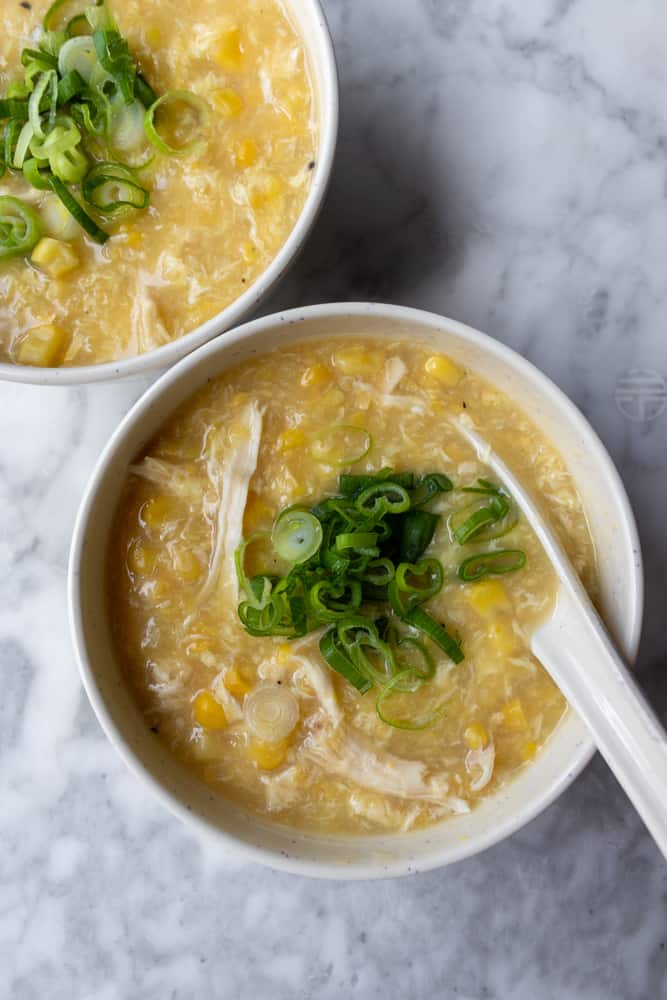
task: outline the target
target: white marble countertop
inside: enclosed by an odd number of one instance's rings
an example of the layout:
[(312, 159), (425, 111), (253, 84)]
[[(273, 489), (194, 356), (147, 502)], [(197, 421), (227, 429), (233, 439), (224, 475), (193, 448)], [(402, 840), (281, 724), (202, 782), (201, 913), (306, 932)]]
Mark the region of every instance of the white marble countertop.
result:
[[(105, 740), (83, 695), (72, 657), (66, 622), (65, 577), (69, 537), (79, 496), (100, 447), (142, 385), (66, 390), (0, 385), (0, 566), (0, 997), (15, 1000), (186, 1000), (203, 997), (283, 1000), (401, 998), (475, 1000), (659, 1000), (667, 983), (667, 868), (599, 757), (560, 800), (510, 841), (451, 869), (397, 881), (369, 884), (319, 883), (263, 870), (205, 844), (148, 797)], [(342, 132), (331, 197), (307, 251), (274, 306), (341, 298), (376, 298), (432, 308), (485, 330), (533, 360), (573, 397), (592, 421), (620, 467), (638, 515), (646, 560), (648, 602), (639, 677), (663, 719), (667, 716), (667, 640), (664, 625), (667, 477), (667, 411), (637, 395), (635, 368), (651, 373), (658, 386), (667, 372), (667, 10), (661, 0), (530, 0), (329, 0), (326, 4), (337, 46), (342, 84)], [(618, 393), (617, 383), (630, 374), (631, 393)]]

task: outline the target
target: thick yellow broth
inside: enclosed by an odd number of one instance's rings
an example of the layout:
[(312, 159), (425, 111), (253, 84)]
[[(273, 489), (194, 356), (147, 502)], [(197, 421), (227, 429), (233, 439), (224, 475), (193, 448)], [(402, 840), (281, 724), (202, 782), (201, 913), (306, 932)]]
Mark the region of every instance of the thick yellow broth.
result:
[[(411, 733), (384, 725), (375, 712), (375, 691), (363, 696), (323, 664), (316, 634), (297, 641), (250, 637), (240, 625), (230, 579), (206, 583), (215, 543), (220, 472), (248, 443), (247, 407), (257, 405), (263, 410), (261, 442), (244, 514), (244, 535), (269, 527), (278, 511), (297, 502), (312, 504), (335, 491), (340, 471), (372, 472), (386, 466), (417, 472), (444, 471), (459, 487), (489, 473), (447, 418), (466, 412), (539, 501), (589, 589), (594, 589), (596, 560), (581, 503), (563, 460), (513, 401), (475, 374), (408, 342), (360, 339), (298, 344), (252, 360), (212, 381), (172, 418), (139, 459), (124, 489), (109, 554), (110, 614), (119, 660), (155, 735), (216, 790), (250, 810), (304, 830), (346, 832), (399, 831), (431, 823), (455, 811), (471, 808), (518, 772), (541, 750), (566, 710), (566, 701), (527, 647), (532, 628), (551, 608), (557, 583), (541, 547), (523, 518), (505, 539), (462, 547), (451, 541), (447, 515), (471, 499), (458, 491), (440, 497), (434, 507), (443, 515), (430, 550), (445, 566), (445, 586), (427, 608), (462, 639), (466, 659), (457, 667), (436, 651), (437, 677), (416, 695), (396, 697), (395, 711), (415, 714), (445, 701), (447, 711), (431, 728)], [(258, 744), (244, 721), (243, 701), (258, 685), (283, 684), (298, 697), (301, 718), (291, 736), (279, 744)], [(528, 556), (524, 570), (474, 584), (459, 582), (454, 571), (465, 554), (494, 547), (523, 549)], [(402, 794), (376, 790), (376, 765), (389, 761), (390, 781), (397, 767), (389, 755), (418, 763), (427, 784), (432, 781), (448, 793), (433, 800)], [(321, 433), (341, 422), (369, 430), (374, 440), (369, 455), (349, 468), (339, 464), (340, 452), (323, 450)], [(333, 728), (321, 701), (302, 669), (305, 658), (329, 676), (344, 717), (319, 760), (305, 750)], [(482, 782), (479, 750), (495, 753), (490, 780)]]
[[(49, 365), (80, 365), (98, 363), (140, 354), (184, 335), (232, 303), (266, 270), (292, 230), (302, 210), (310, 185), (317, 147), (314, 100), (304, 47), (287, 9), (279, 0), (187, 0), (111, 0), (109, 6), (143, 73), (158, 94), (175, 89), (188, 89), (206, 100), (212, 111), (206, 151), (187, 157), (159, 156), (140, 174), (151, 194), (150, 208), (111, 223), (100, 220), (113, 237), (101, 248), (83, 234), (69, 241), (79, 265), (57, 279), (23, 258), (0, 262), (0, 360)], [(33, 0), (30, 11), (13, 1), (0, 4), (0, 95), (11, 80), (21, 78), (20, 52), (34, 43), (32, 36), (51, 0)], [(21, 175), (6, 173), (0, 180), (0, 194), (22, 198), (39, 210), (47, 195), (31, 188)], [(36, 344), (30, 333), (47, 326), (61, 331), (58, 346)]]

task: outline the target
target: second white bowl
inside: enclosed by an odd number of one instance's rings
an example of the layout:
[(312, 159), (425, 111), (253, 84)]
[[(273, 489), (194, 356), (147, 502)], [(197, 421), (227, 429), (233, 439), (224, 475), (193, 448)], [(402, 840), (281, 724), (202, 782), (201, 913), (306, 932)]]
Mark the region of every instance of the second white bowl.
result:
[(96, 466), (78, 515), (70, 558), (69, 601), (72, 635), (85, 688), (101, 724), (127, 763), (175, 814), (217, 838), (222, 847), (238, 848), (254, 859), (274, 867), (314, 876), (341, 878), (374, 878), (434, 868), (468, 857), (513, 833), (564, 791), (592, 755), (593, 747), (584, 724), (570, 711), (533, 764), (470, 813), (406, 835), (355, 837), (314, 836), (271, 824), (232, 805), (199, 781), (152, 735), (132, 699), (114, 657), (107, 613), (104, 565), (113, 518), (128, 466), (175, 410), (209, 379), (250, 357), (306, 338), (370, 335), (415, 339), (478, 372), (516, 401), (563, 455), (578, 487), (596, 547), (600, 587), (600, 609), (627, 658), (633, 660), (638, 646), (643, 602), (641, 558), (635, 523), (622, 483), (604, 447), (580, 412), (550, 380), (515, 352), (460, 323), (422, 312), (393, 306), (345, 303), (295, 310), (253, 321), (202, 347), (162, 377), (132, 409), (113, 436)]

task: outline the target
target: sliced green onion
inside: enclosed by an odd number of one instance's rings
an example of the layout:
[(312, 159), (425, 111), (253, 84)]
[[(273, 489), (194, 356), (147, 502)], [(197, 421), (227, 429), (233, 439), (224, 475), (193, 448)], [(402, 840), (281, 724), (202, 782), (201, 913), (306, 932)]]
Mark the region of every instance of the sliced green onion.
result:
[(24, 126), (19, 120), (14, 119), (9, 121), (5, 129), (4, 144), (4, 151), (3, 160), (9, 167), (13, 167), (16, 146), (20, 135)]
[(62, 105), (67, 103), (76, 97), (86, 92), (87, 86), (85, 81), (77, 69), (73, 69), (60, 79), (58, 86), (58, 103)]
[(134, 99), (134, 91), (136, 68), (126, 41), (117, 30), (97, 30), (93, 31), (92, 38), (99, 63), (116, 81), (126, 103), (131, 104)]
[(42, 23), (44, 31), (52, 31), (63, 26), (66, 22), (67, 18), (72, 16), (70, 9), (76, 7), (81, 8), (82, 4), (79, 0), (55, 0), (47, 10)]
[(18, 97), (8, 97), (5, 99), (0, 99), (0, 120), (9, 119), (17, 120), (22, 123), (28, 120), (29, 112), (29, 101)]
[(441, 493), (450, 492), (453, 488), (453, 484), (449, 477), (443, 474), (437, 473), (430, 473), (420, 478), (415, 487), (411, 495), (411, 500), (413, 507), (419, 507), (429, 502)]
[(118, 98), (110, 103), (110, 118), (107, 137), (110, 145), (114, 150), (122, 153), (149, 148), (144, 128), (144, 109), (141, 103), (137, 100), (128, 105)]
[(358, 690), (363, 694), (372, 687), (372, 682), (362, 674), (342, 649), (335, 629), (331, 629), (323, 635), (320, 641), (320, 650), (324, 658), (330, 667), (342, 676)]
[(58, 60), (56, 56), (41, 49), (36, 50), (25, 48), (21, 54), (21, 64), (34, 75), (35, 72), (40, 72), (48, 70), (55, 70), (58, 66)]
[(32, 123), (28, 120), (22, 127), (17, 140), (13, 156), (13, 166), (19, 170), (23, 169), (23, 164), (25, 160), (32, 140), (34, 135)]
[(434, 536), (439, 519), (438, 515), (422, 510), (410, 510), (402, 517), (400, 532), (400, 557), (402, 562), (415, 563), (419, 560), (430, 544)]
[(23, 166), (23, 173), (26, 179), (35, 189), (42, 190), (50, 190), (50, 183), (49, 181), (50, 171), (47, 164), (34, 158), (31, 158), (24, 161)]
[(459, 566), (457, 572), (459, 579), (466, 582), (475, 581), (487, 576), (502, 575), (520, 570), (526, 565), (526, 555), (523, 550), (515, 549), (509, 549), (485, 553), (481, 553), (467, 558)]
[(83, 35), (90, 34), (91, 28), (86, 14), (77, 14), (69, 20), (65, 28), (65, 33), (68, 38), (75, 37), (79, 37)]
[(475, 505), (469, 505), (451, 515), (448, 524), (451, 535), (461, 545), (466, 544), (477, 537), (483, 530), (505, 518), (510, 510), (510, 504), (505, 496), (498, 493), (489, 494), (489, 500), (488, 504), (472, 510), (472, 513), (467, 514)]
[(383, 517), (387, 514), (395, 514), (402, 513), (408, 510), (411, 502), (408, 492), (402, 487), (392, 482), (372, 484), (361, 491), (355, 501), (355, 506), (364, 514), (374, 517)]
[[(24, 81), (14, 80), (9, 83), (7, 87), (6, 96), (6, 100), (14, 100), (23, 101), (28, 99), (31, 91), (29, 84)], [(1, 114), (0, 118), (4, 117)], [(12, 118), (14, 115), (10, 115)]]
[(356, 614), (361, 604), (362, 596), (362, 588), (359, 581), (351, 579), (342, 582), (322, 580), (315, 584), (308, 593), (308, 599), (313, 613), (318, 621), (325, 622), (335, 621), (341, 618)]
[(60, 199), (70, 213), (84, 230), (99, 244), (104, 244), (109, 238), (109, 234), (102, 230), (86, 212), (70, 192), (64, 183), (58, 177), (52, 176), (49, 179), (50, 185), (54, 192)]
[(146, 109), (150, 108), (157, 100), (158, 96), (153, 90), (149, 83), (141, 73), (137, 71), (135, 79), (134, 93), (136, 97)]
[(77, 72), (86, 84), (90, 84), (93, 76), (99, 66), (99, 62), (95, 46), (91, 36), (76, 36), (66, 41), (60, 50), (58, 57), (58, 70), (62, 78), (67, 78), (70, 73)]
[(33, 134), (39, 139), (43, 139), (45, 135), (41, 116), (43, 100), (46, 98), (49, 117), (48, 128), (52, 129), (54, 125), (58, 99), (58, 74), (54, 69), (41, 74), (36, 83), (28, 102), (29, 119)]
[(248, 578), (245, 569), (245, 558), (247, 549), (256, 542), (270, 538), (270, 534), (266, 532), (254, 532), (235, 549), (234, 560), (239, 588), (246, 596), (247, 600), (257, 608), (262, 610), (268, 603), (272, 589), (272, 580), (267, 576), (261, 577), (262, 585), (261, 592), (258, 593), (258, 586), (255, 582), (258, 578), (253, 578), (252, 584)]
[(402, 487), (407, 490), (412, 490), (414, 483), (414, 475), (408, 472), (396, 473), (391, 467), (386, 467), (373, 474), (361, 475), (344, 474), (339, 477), (339, 492), (346, 497), (353, 496), (374, 483), (383, 482), (390, 482)]
[(435, 596), (441, 589), (444, 581), (444, 575), (442, 565), (437, 559), (427, 558), (415, 564), (403, 562), (396, 567), (395, 576), (396, 585), (399, 590), (411, 595), (417, 595), (423, 601)]
[(478, 486), (468, 487), (461, 487), (461, 492), (485, 495), (505, 495), (503, 490), (498, 486), (490, 481), (483, 478), (478, 478), (477, 482)]
[[(379, 636), (377, 629), (372, 621), (362, 616), (356, 616), (341, 621), (337, 626), (337, 636), (344, 653), (354, 664), (359, 672), (373, 682), (383, 684), (396, 673), (396, 664), (392, 650)], [(376, 667), (368, 655), (377, 654), (380, 660), (380, 670)]]
[(116, 25), (114, 20), (104, 1), (105, 0), (96, 0), (96, 2), (86, 8), (86, 16), (92, 30), (112, 31), (116, 29)]
[(115, 163), (101, 163), (93, 167), (83, 181), (82, 192), (85, 200), (102, 214), (116, 216), (135, 209), (141, 210), (148, 206), (150, 198), (148, 190), (141, 186), (132, 170), (124, 165)]
[[(207, 146), (207, 140), (203, 134), (208, 126), (211, 114), (209, 105), (199, 96), (184, 90), (173, 90), (165, 93), (146, 110), (144, 124), (146, 134), (153, 145), (162, 153), (167, 155), (184, 156), (202, 151)], [(155, 114), (161, 109), (162, 113), (178, 105), (185, 107), (189, 118), (193, 112), (196, 118), (195, 127), (190, 127), (187, 121), (170, 130), (175, 133), (176, 143), (167, 141), (159, 132)], [(179, 136), (184, 127), (189, 136), (181, 141)]]
[(43, 233), (41, 222), (37, 214), (27, 205), (18, 199), (10, 196), (0, 196), (0, 260), (16, 256), (27, 255), (42, 237)]
[(423, 715), (415, 719), (411, 718), (396, 718), (387, 714), (385, 703), (391, 696), (402, 692), (401, 686), (414, 677), (414, 672), (410, 669), (406, 669), (397, 674), (383, 686), (376, 699), (376, 711), (381, 721), (394, 728), (410, 731), (420, 731), (431, 727), (445, 714), (448, 702), (443, 702)]
[(274, 548), (280, 557), (294, 564), (302, 564), (318, 553), (321, 544), (323, 535), (321, 524), (317, 518), (309, 512), (299, 508), (291, 508), (282, 512), (274, 523), (271, 536)]
[(320, 432), (313, 437), (313, 452), (318, 461), (323, 461), (341, 465), (350, 465), (360, 461), (368, 455), (373, 445), (372, 435), (365, 429), (352, 425), (338, 424)]
[(401, 662), (405, 665), (404, 669), (409, 669), (420, 679), (425, 681), (430, 679), (435, 675), (436, 669), (435, 661), (422, 642), (416, 638), (410, 635), (404, 635), (398, 640), (397, 645), (399, 649), (404, 650), (407, 648), (417, 652), (421, 661), (420, 665), (411, 664), (406, 664), (403, 658)]
[(377, 554), (375, 547), (378, 537), (376, 532), (345, 532), (336, 536), (335, 546), (338, 551), (344, 551), (348, 549), (354, 549), (363, 553), (366, 550), (373, 550), (373, 554)]
[(410, 610), (405, 616), (404, 620), (424, 634), (439, 646), (454, 663), (459, 663), (465, 658), (460, 643), (450, 635), (446, 628), (421, 607), (418, 606)]
[(395, 572), (394, 562), (387, 558), (377, 558), (371, 560), (366, 568), (361, 575), (362, 582), (367, 583), (380, 587), (385, 586), (394, 578)]

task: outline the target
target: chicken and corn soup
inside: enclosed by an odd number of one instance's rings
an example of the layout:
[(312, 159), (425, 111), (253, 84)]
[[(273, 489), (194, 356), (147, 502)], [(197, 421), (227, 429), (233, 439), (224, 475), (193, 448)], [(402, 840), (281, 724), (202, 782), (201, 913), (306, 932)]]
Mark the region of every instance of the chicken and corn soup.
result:
[(100, 3), (3, 0), (0, 11), (0, 360), (38, 366), (96, 364), (146, 352), (183, 335), (224, 309), (250, 287), (272, 261), (296, 224), (310, 187), (317, 146), (314, 98), (303, 44), (282, 0), (129, 0)]
[(529, 650), (529, 633), (552, 606), (557, 583), (545, 554), (502, 483), (496, 482), (456, 426), (455, 418), (474, 422), (536, 495), (589, 588), (594, 584), (594, 552), (577, 492), (559, 455), (511, 400), (470, 371), (405, 341), (336, 340), (304, 342), (247, 362), (215, 379), (179, 410), (133, 465), (123, 492), (109, 554), (110, 617), (118, 658), (154, 734), (211, 786), (248, 809), (305, 830), (346, 832), (405, 831), (471, 808), (535, 757), (567, 708), (564, 698)]

